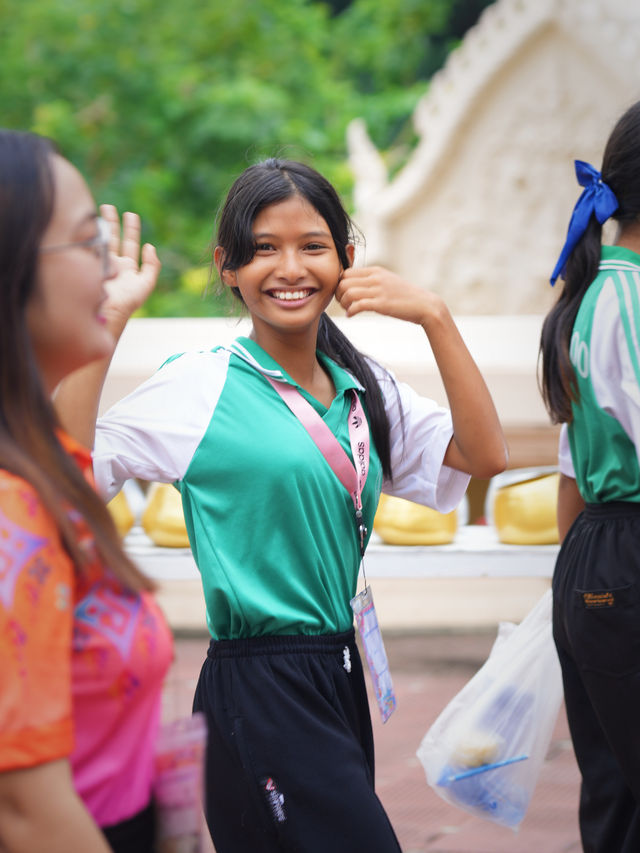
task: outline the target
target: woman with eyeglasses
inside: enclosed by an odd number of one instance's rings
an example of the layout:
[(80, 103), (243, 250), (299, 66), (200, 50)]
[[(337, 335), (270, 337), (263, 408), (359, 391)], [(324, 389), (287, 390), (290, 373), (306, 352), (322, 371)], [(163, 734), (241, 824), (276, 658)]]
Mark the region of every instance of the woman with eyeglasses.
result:
[(111, 517), (91, 484), (91, 455), (61, 430), (50, 401), (55, 388), (68, 373), (112, 354), (114, 344), (103, 308), (110, 278), (131, 289), (152, 289), (160, 266), (153, 246), (144, 246), (139, 264), (139, 217), (125, 213), (122, 242), (118, 230), (100, 217), (82, 175), (45, 139), (31, 134), (0, 130), (0, 660), (0, 849), (8, 853), (145, 852), (154, 850), (154, 820), (151, 794), (154, 740), (159, 725), (162, 682), (172, 656), (171, 634), (150, 593), (153, 587), (124, 554)]

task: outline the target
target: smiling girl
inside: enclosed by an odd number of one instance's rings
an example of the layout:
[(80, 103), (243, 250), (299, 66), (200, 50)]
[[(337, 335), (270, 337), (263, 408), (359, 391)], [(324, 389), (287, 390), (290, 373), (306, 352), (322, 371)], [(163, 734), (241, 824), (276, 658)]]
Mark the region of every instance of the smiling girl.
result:
[[(352, 608), (360, 562), (381, 490), (448, 511), (459, 504), (471, 474), (489, 478), (507, 465), (504, 439), (486, 386), (442, 300), (381, 268), (353, 269), (353, 227), (333, 187), (318, 172), (298, 162), (270, 160), (248, 168), (231, 187), (219, 223), (214, 259), (222, 281), (244, 304), (252, 319), (252, 333), (229, 347), (177, 356), (97, 423), (94, 469), (104, 494), (112, 496), (129, 476), (175, 483), (180, 490), (193, 552), (202, 577), (211, 640), (193, 704), (209, 721), (206, 816), (218, 853), (289, 850), (386, 853), (400, 846), (375, 792), (372, 732), (363, 674), (354, 637)], [(324, 312), (335, 295), (349, 317), (370, 310), (421, 325), (436, 357), (449, 399), (450, 412), (395, 381), (384, 369), (357, 351)], [(371, 435), (357, 446), (360, 509), (327, 462), (326, 455), (280, 394), (301, 403), (351, 458), (350, 427), (366, 425)], [(123, 310), (114, 296), (117, 335), (133, 302)], [(67, 387), (67, 419), (81, 395)]]

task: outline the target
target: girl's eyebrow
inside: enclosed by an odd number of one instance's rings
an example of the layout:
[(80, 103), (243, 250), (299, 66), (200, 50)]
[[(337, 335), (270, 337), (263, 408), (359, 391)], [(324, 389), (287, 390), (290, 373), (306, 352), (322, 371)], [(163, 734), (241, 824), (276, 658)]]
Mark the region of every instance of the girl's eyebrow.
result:
[[(328, 231), (313, 231), (300, 235), (301, 238), (306, 239), (313, 237), (326, 237), (330, 236)], [(277, 236), (279, 235), (268, 232), (260, 232), (253, 235), (254, 239), (259, 239), (279, 237)]]

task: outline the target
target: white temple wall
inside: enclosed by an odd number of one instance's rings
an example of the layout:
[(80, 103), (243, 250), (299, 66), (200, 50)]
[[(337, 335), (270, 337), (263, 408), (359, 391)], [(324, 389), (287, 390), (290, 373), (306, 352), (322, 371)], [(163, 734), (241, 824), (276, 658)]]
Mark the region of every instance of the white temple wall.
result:
[[(422, 139), (403, 170), (386, 183), (374, 151), (361, 144), (364, 132), (350, 134), (351, 158), (356, 175), (356, 220), (367, 238), (366, 252), (359, 257), (369, 263), (383, 263), (416, 283), (441, 293), (455, 314), (544, 314), (555, 296), (547, 282), (563, 242), (572, 208), (580, 192), (573, 172), (573, 159), (585, 159), (600, 167), (605, 140), (621, 111), (640, 95), (639, 63), (633, 62), (628, 41), (622, 41), (624, 20), (612, 21), (613, 30), (601, 26), (603, 3), (531, 3), (500, 0), (470, 33), (416, 109), (415, 122)], [(640, 34), (637, 16), (626, 27)]]

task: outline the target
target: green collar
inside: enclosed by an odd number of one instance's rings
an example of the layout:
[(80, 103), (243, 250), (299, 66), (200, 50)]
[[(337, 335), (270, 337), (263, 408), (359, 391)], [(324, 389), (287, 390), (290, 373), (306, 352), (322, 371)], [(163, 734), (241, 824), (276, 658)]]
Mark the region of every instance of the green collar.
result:
[(601, 252), (601, 263), (608, 266), (617, 262), (623, 262), (621, 266), (625, 266), (629, 264), (640, 267), (640, 255), (633, 251), (624, 247), (618, 246), (603, 245)]

